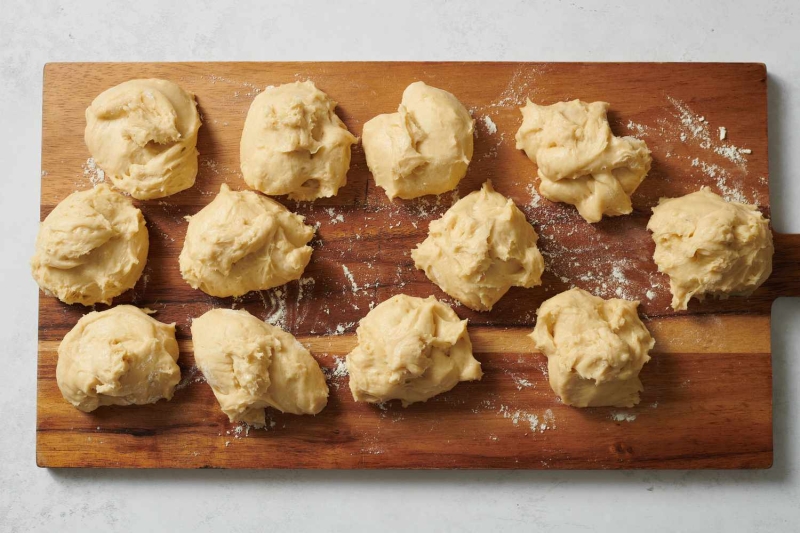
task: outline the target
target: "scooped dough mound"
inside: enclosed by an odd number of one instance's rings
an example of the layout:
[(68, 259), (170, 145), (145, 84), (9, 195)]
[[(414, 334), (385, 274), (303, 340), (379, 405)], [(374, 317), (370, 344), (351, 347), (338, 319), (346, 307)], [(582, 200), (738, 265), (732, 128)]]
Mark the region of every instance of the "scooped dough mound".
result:
[(179, 356), (179, 350), (175, 335), (175, 324), (164, 324), (152, 318), (138, 308), (128, 305), (121, 305), (102, 312), (92, 312), (82, 317), (62, 341), (58, 349), (58, 359), (56, 371), (57, 384), (66, 400), (82, 411), (89, 412), (103, 405), (138, 405), (154, 403), (162, 399), (170, 400), (180, 379), (180, 370), (176, 362)]
[(427, 277), (447, 293), (472, 309), (482, 311), (489, 310), (512, 286), (531, 287), (541, 284), (541, 276), (544, 269), (543, 258), (536, 245), (538, 237), (534, 229), (513, 202), (493, 190), (491, 183), (487, 181), (481, 190), (474, 192), (457, 202), (439, 219), (429, 224), (429, 237), (411, 252), (416, 267), (425, 271)]
[(301, 276), (312, 255), (312, 248), (307, 245), (314, 235), (314, 229), (305, 224), (302, 216), (293, 213), (277, 202), (251, 191), (232, 191), (224, 183), (215, 199), (190, 219), (183, 248), (179, 258), (182, 277), (194, 288), (198, 288), (210, 295), (219, 297), (238, 296), (254, 290), (263, 290), (282, 285)]
[(657, 207), (653, 208), (653, 214), (647, 226), (656, 244), (654, 258), (659, 270), (669, 275), (673, 309), (685, 310), (692, 296), (702, 301), (706, 295), (726, 298), (730, 295), (749, 295), (767, 279), (772, 271), (773, 241), (768, 219), (764, 218), (755, 206), (736, 202), (728, 202), (704, 187), (698, 191), (679, 198), (662, 199)]
[(106, 173), (117, 188), (140, 200), (165, 197), (189, 188), (194, 184), (198, 168), (197, 136), (201, 123), (194, 96), (171, 81), (156, 79), (134, 79), (111, 88), (98, 95), (86, 111), (85, 142), (97, 165)]
[(336, 103), (310, 81), (268, 87), (253, 100), (246, 118), (240, 145), (240, 157), (242, 173), (248, 185), (268, 195), (287, 195), (294, 200), (312, 200), (336, 195), (340, 187), (345, 185), (351, 157), (351, 145), (358, 142), (335, 113)]
[(317, 414), (326, 406), (329, 391), (322, 370), (307, 349), (298, 342), (293, 335), (260, 320), (243, 310), (214, 309), (193, 320), (191, 329), (196, 363), (214, 392), (222, 410), (232, 422), (239, 421), (262, 427), (265, 422), (265, 408), (270, 406), (283, 412), (295, 414)]
[(355, 400), (376, 403), (397, 399), (401, 400), (403, 406), (422, 401), (453, 388), (461, 381), (479, 380), (482, 375), (480, 364), (473, 356), (466, 320), (460, 320), (450, 307), (438, 301), (432, 296), (425, 299), (400, 294), (384, 301), (362, 318), (357, 330), (358, 346), (346, 357), (350, 387)]
[(149, 238), (142, 213), (124, 196), (102, 184), (92, 189), (73, 193), (58, 204), (42, 223), (36, 241), (35, 253), (31, 261), (32, 273), (40, 287), (68, 304), (78, 303), (89, 306), (98, 303), (110, 303), (113, 298), (134, 287), (146, 264), (149, 244)]
[(607, 118), (608, 103), (602, 102), (587, 103), (577, 100), (545, 106), (536, 105), (529, 100), (521, 110), (524, 119), (516, 135), (516, 143), (538, 167), (539, 191), (545, 198), (555, 202), (565, 202), (576, 206), (581, 216), (589, 222), (599, 222), (604, 215), (614, 216), (632, 213), (631, 196), (645, 178), (651, 166), (651, 155), (644, 141), (631, 137), (615, 137), (611, 131)]
[(637, 315), (638, 302), (619, 299), (604, 300), (580, 289), (575, 288), (557, 295), (544, 302), (537, 312), (537, 323), (530, 336), (536, 347), (548, 357), (549, 382), (553, 390), (565, 404), (577, 407), (591, 407), (602, 406), (631, 407), (639, 403), (639, 394), (643, 389), (639, 376), (640, 370), (650, 358), (648, 354), (655, 344), (649, 332)]
[(377, 185), (383, 188), (390, 200), (396, 197), (410, 199), (431, 194), (440, 194), (453, 189), (464, 176), (473, 154), (473, 139), (474, 121), (461, 103), (449, 92), (429, 86), (422, 82), (414, 82), (405, 89), (400, 106), (396, 113), (379, 115), (364, 124), (362, 141), (368, 165)]

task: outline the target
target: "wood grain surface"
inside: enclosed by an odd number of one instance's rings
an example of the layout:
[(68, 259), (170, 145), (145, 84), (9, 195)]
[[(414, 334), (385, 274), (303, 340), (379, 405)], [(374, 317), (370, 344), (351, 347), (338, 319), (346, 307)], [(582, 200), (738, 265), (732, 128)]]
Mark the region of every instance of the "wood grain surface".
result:
[[(100, 178), (83, 143), (84, 110), (98, 93), (129, 78), (169, 78), (195, 94), (204, 120), (199, 134), (200, 170), (195, 187), (162, 200), (136, 202), (147, 219), (151, 242), (147, 268), (136, 287), (115, 301), (154, 308), (158, 320), (177, 323), (183, 380), (172, 401), (146, 406), (101, 408), (87, 415), (63, 401), (54, 378), (58, 343), (87, 310), (40, 294), (37, 424), (37, 465), (51, 467), (298, 468), (766, 468), (772, 464), (770, 309), (775, 297), (800, 294), (800, 237), (776, 234), (775, 270), (770, 280), (751, 297), (691, 302), (687, 312), (672, 312), (667, 280), (652, 263), (653, 244), (644, 226), (659, 197), (684, 195), (706, 185), (720, 194), (754, 203), (769, 217), (766, 68), (759, 64), (344, 63), (161, 63), (157, 64), (47, 64), (44, 74), (41, 218), (72, 191), (89, 188)], [(361, 146), (355, 146), (347, 184), (336, 197), (306, 204), (280, 200), (318, 226), (314, 254), (302, 280), (235, 300), (214, 298), (192, 289), (179, 277), (178, 258), (186, 230), (185, 219), (210, 202), (223, 182), (235, 189), (247, 188), (239, 171), (238, 148), (243, 122), (252, 99), (262, 87), (310, 78), (339, 103), (338, 113), (351, 131), (360, 136), (363, 124), (376, 114), (396, 111), (404, 88), (416, 79), (453, 92), (476, 117), (475, 156), (455, 194), (390, 203), (370, 178)], [(354, 328), (370, 307), (395, 294), (433, 295), (455, 304), (414, 267), (408, 252), (425, 237), (428, 223), (488, 179), (523, 210), (537, 230), (547, 267), (541, 288), (511, 290), (488, 314), (453, 305), (458, 315), (469, 320), (476, 356), (483, 364), (484, 378), (405, 409), (395, 402), (380, 407), (352, 402), (342, 358), (355, 346)], [(550, 203), (534, 193), (535, 167), (513, 143), (521, 119), (518, 108), (528, 98), (543, 104), (574, 98), (610, 101), (613, 132), (644, 138), (653, 153), (653, 169), (634, 197), (634, 213), (589, 226), (570, 206)], [(269, 412), (267, 429), (252, 429), (228, 422), (194, 364), (189, 327), (191, 319), (214, 307), (237, 307), (284, 327), (306, 344), (327, 372), (331, 393), (327, 409), (312, 418)], [(547, 384), (545, 358), (527, 340), (540, 302), (574, 285), (601, 296), (641, 300), (640, 313), (657, 340), (652, 359), (641, 374), (645, 389), (639, 407), (576, 409), (561, 405)], [(717, 128), (726, 127), (727, 138), (720, 141)]]

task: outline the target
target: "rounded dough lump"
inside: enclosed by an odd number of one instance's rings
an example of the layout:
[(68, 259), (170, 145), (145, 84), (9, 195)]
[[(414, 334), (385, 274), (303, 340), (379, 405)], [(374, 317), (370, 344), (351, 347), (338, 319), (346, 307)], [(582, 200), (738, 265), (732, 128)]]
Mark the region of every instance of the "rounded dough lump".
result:
[(669, 275), (672, 295), (672, 307), (676, 310), (685, 310), (691, 297), (702, 300), (706, 294), (723, 298), (731, 295), (749, 295), (767, 279), (772, 271), (773, 241), (768, 219), (764, 218), (755, 206), (736, 202), (728, 202), (705, 188), (680, 198), (661, 199), (647, 225), (656, 244), (653, 258), (660, 271)]
[(430, 223), (428, 237), (411, 254), (417, 268), (424, 270), (428, 278), (448, 294), (472, 309), (482, 311), (489, 310), (512, 286), (531, 287), (541, 284), (541, 276), (544, 269), (543, 258), (536, 245), (538, 236), (521, 211), (508, 199), (493, 190), (491, 183), (487, 181), (481, 190), (474, 192), (457, 202), (439, 219)]
[(580, 289), (575, 288), (557, 295), (545, 301), (537, 311), (537, 324), (530, 335), (537, 349), (547, 355), (549, 380), (552, 389), (566, 405), (578, 407), (595, 407), (602, 406), (631, 407), (639, 403), (639, 393), (644, 389), (638, 376), (642, 367), (650, 358), (648, 353), (656, 343), (637, 315), (638, 302), (619, 299), (604, 300)]
[(479, 380), (482, 375), (480, 364), (473, 356), (466, 320), (460, 320), (450, 307), (436, 300), (433, 296), (423, 299), (400, 294), (382, 302), (361, 319), (357, 332), (358, 346), (345, 358), (350, 378), (349, 385), (355, 400), (375, 403), (396, 399), (401, 400), (403, 406), (426, 400), (451, 389), (461, 381)]
[(465, 174), (473, 154), (473, 138), (474, 122), (465, 107), (449, 92), (429, 86), (420, 81), (411, 84), (405, 90), (397, 113), (378, 115), (364, 124), (362, 140), (368, 166), (377, 185), (383, 188), (390, 199), (397, 197), (409, 199), (431, 194), (440, 194), (455, 188)]
[(164, 324), (152, 318), (141, 309), (128, 305), (121, 305), (102, 312), (92, 312), (82, 317), (59, 345), (56, 375), (58, 386), (66, 400), (82, 411), (89, 412), (103, 405), (138, 405), (154, 403), (161, 399), (170, 400), (180, 379), (180, 370), (176, 362), (179, 356), (179, 350), (175, 335), (175, 324)]
[(587, 103), (577, 100), (545, 106), (536, 105), (529, 100), (521, 110), (524, 119), (516, 135), (516, 147), (523, 150), (538, 167), (539, 191), (548, 200), (575, 205), (580, 215), (589, 222), (599, 222), (604, 215), (614, 216), (632, 213), (631, 196), (645, 178), (651, 166), (650, 152), (644, 141), (631, 137), (616, 137), (612, 133), (607, 120), (608, 103), (602, 102)]
[(190, 219), (183, 248), (179, 260), (182, 277), (194, 288), (198, 288), (210, 295), (220, 297), (239, 296), (251, 291), (269, 289), (299, 278), (309, 261), (313, 250), (307, 244), (314, 236), (314, 228), (304, 224), (304, 218), (291, 212), (279, 203), (251, 191), (232, 191), (224, 183), (215, 199)]
[(240, 145), (240, 159), (243, 176), (248, 186), (270, 195), (287, 195), (294, 200), (312, 200), (336, 195), (340, 187), (345, 185), (351, 157), (351, 145), (358, 142), (335, 113), (336, 103), (310, 81), (304, 81), (267, 88), (254, 99), (247, 114)]
[(193, 95), (172, 82), (159, 79), (134, 79), (111, 88), (98, 95), (86, 111), (85, 142), (97, 165), (107, 174), (116, 187), (141, 200), (165, 197), (186, 189), (194, 184), (198, 168), (197, 136), (201, 123)]
[(35, 253), (31, 261), (32, 275), (41, 288), (68, 304), (78, 303), (89, 306), (98, 303), (110, 304), (112, 299), (134, 286), (142, 273), (147, 260), (149, 238), (142, 212), (132, 205), (131, 200), (102, 184), (92, 189), (73, 193), (58, 204), (42, 223), (36, 240)]
[(193, 320), (191, 328), (196, 363), (214, 392), (222, 410), (232, 422), (240, 421), (257, 426), (265, 425), (265, 408), (270, 407), (293, 414), (317, 414), (327, 405), (328, 391), (323, 372), (314, 358), (291, 334), (260, 320), (243, 310), (214, 309)]

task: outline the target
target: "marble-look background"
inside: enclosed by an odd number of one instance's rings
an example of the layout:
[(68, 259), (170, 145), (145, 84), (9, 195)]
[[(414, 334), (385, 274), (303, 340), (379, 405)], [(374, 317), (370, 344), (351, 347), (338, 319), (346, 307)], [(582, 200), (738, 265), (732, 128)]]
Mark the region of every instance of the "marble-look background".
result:
[(42, 67), (51, 61), (298, 60), (758, 61), (767, 63), (770, 77), (770, 160), (774, 225), (778, 231), (800, 232), (800, 61), (800, 5), (793, 1), (562, 2), (482, 1), (278, 2), (52, 1), (3, 0), (0, 8), (0, 162), (2, 234), (0, 360), (0, 454), (0, 532), (61, 531), (341, 531), (585, 531), (602, 530), (659, 532), (688, 531), (763, 532), (796, 531), (800, 520), (800, 424), (797, 411), (800, 406), (800, 300), (782, 299), (774, 306), (775, 464), (771, 470), (751, 472), (446, 472), (47, 471), (34, 466), (37, 289), (27, 270), (38, 223)]

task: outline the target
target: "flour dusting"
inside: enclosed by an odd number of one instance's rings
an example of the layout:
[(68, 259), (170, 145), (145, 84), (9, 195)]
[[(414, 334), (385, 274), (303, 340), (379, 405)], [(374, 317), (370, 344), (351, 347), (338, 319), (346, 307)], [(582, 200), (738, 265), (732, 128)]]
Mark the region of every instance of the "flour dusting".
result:
[(105, 182), (105, 172), (97, 166), (94, 158), (90, 157), (82, 164), (83, 176), (89, 179), (93, 186), (99, 185), (101, 183)]
[(624, 421), (625, 422), (631, 422), (636, 421), (637, 415), (632, 413), (619, 411), (621, 412), (612, 412), (610, 416), (613, 421), (620, 422)]
[(484, 115), (482, 119), (483, 124), (486, 130), (490, 135), (494, 135), (497, 131), (497, 126), (489, 115)]

